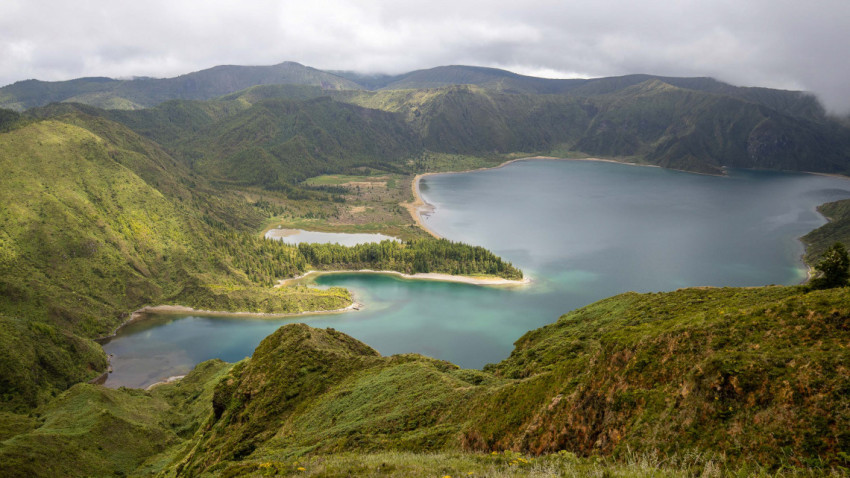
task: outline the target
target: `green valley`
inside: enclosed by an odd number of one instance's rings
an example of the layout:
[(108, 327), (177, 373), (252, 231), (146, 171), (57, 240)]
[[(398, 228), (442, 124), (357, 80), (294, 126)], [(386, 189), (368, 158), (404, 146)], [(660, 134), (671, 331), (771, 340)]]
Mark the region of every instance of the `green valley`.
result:
[[(493, 167), (524, 157), (598, 158), (713, 175), (735, 168), (849, 174), (850, 126), (825, 112), (814, 97), (800, 92), (735, 87), (712, 79), (634, 75), (584, 80), (548, 80), (487, 68), (449, 66), (383, 77), (324, 71), (289, 62), (269, 67), (224, 66), (167, 79), (85, 78), (62, 82), (23, 81), (1, 88), (0, 142), (0, 466), (2, 476), (506, 476), (706, 476), (766, 474), (845, 476), (850, 468), (850, 297), (846, 286), (819, 291), (808, 285), (741, 288), (688, 288), (669, 292), (620, 294), (564, 314), (553, 323), (518, 336), (510, 356), (479, 371), (411, 352), (384, 357), (369, 345), (337, 330), (290, 323), (263, 340), (251, 356), (234, 364), (215, 359), (198, 364), (185, 378), (146, 390), (97, 386), (110, 366), (99, 341), (111, 335), (141, 307), (170, 304), (209, 310), (292, 314), (343, 309), (354, 302), (351, 291), (338, 287), (278, 287), (279, 281), (308, 272), (367, 269), (523, 279), (520, 268), (483, 247), (432, 237), (410, 217), (417, 174)], [(272, 227), (387, 234), (402, 239), (347, 247), (331, 244), (290, 245), (262, 237)], [(806, 263), (813, 266), (834, 242), (850, 243), (850, 199), (820, 206), (829, 223), (805, 236)]]

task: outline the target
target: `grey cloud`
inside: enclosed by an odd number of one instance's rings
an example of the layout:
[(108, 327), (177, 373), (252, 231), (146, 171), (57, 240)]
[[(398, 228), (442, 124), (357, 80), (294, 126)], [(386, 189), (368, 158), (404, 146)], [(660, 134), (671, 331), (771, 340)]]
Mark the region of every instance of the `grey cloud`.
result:
[(289, 59), (320, 68), (394, 73), (446, 64), (470, 64), (507, 67), (526, 72), (546, 71), (551, 75), (609, 76), (639, 72), (679, 76), (711, 76), (740, 85), (803, 89), (815, 92), (833, 111), (850, 111), (850, 67), (844, 50), (850, 43), (850, 3), (845, 0), (821, 0), (804, 4), (785, 0), (728, 1), (724, 0), (631, 2), (618, 0), (570, 1), (526, 0), (396, 2), (387, 0), (346, 1), (342, 0), (227, 2), (223, 1), (63, 2), (6, 0), (0, 7), (0, 84), (27, 78), (55, 80), (84, 76), (171, 76), (221, 64), (272, 64)]

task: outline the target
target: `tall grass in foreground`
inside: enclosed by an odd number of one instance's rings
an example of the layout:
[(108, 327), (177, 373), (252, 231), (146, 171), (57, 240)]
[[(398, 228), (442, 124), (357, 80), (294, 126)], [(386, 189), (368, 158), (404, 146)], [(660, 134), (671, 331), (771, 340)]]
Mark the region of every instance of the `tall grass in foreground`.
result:
[(825, 469), (784, 467), (773, 471), (758, 465), (742, 465), (731, 468), (724, 465), (722, 457), (716, 457), (704, 452), (685, 453), (674, 457), (662, 457), (656, 453), (629, 453), (621, 460), (595, 456), (581, 458), (572, 453), (564, 451), (538, 457), (533, 457), (509, 451), (487, 454), (386, 452), (366, 454), (348, 453), (315, 456), (296, 459), (274, 459), (245, 462), (226, 468), (220, 476), (298, 476), (321, 477), (353, 476), (364, 477), (481, 477), (493, 478), (526, 477), (719, 477), (723, 476), (746, 477), (800, 477), (819, 476), (842, 477), (849, 476), (846, 468), (829, 468)]

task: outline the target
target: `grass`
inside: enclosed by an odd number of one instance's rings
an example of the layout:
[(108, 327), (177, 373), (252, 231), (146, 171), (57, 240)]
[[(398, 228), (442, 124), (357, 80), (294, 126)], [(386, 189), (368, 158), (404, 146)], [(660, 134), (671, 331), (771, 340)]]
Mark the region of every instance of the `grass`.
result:
[[(386, 357), (340, 337), (339, 332), (287, 325), (264, 341), (251, 359), (235, 367), (215, 391), (215, 418), (182, 468), (193, 473), (259, 472), (259, 463), (303, 461), (313, 457), (380, 453), (447, 454), (471, 453), (479, 457), (509, 449), (525, 457), (550, 456), (567, 449), (581, 456), (605, 456), (614, 467), (654, 457), (652, 469), (669, 466), (671, 474), (699, 474), (706, 469), (772, 472), (788, 467), (820, 474), (847, 465), (841, 453), (850, 443), (847, 388), (850, 378), (846, 346), (850, 299), (845, 290), (809, 291), (802, 287), (770, 287), (751, 289), (688, 289), (669, 293), (620, 295), (567, 314), (555, 323), (524, 335), (509, 358), (479, 371), (458, 369), (454, 365), (412, 354)], [(434, 473), (457, 473), (465, 470), (435, 468)], [(480, 473), (503, 473), (499, 469), (478, 467)]]
[[(4, 113), (0, 126), (0, 266), (0, 438), (0, 474), (40, 476), (167, 473), (265, 474), (292, 460), (311, 465), (296, 473), (481, 474), (494, 477), (518, 474), (765, 473), (793, 467), (801, 473), (828, 473), (848, 464), (847, 290), (811, 291), (801, 288), (687, 290), (663, 294), (624, 294), (567, 314), (554, 324), (524, 335), (509, 359), (476, 372), (416, 355), (381, 357), (364, 344), (335, 331), (289, 326), (267, 338), (251, 359), (232, 366), (216, 363), (199, 366), (185, 381), (144, 392), (79, 384), (103, 371), (106, 359), (90, 338), (109, 332), (138, 306), (169, 302), (210, 309), (281, 312), (346, 306), (350, 298), (345, 290), (268, 289), (270, 281), (308, 266), (291, 251), (252, 236), (263, 220), (312, 229), (381, 232), (406, 238), (421, 234), (398, 203), (409, 199), (412, 174), (490, 167), (527, 154), (510, 151), (563, 151), (643, 160), (669, 167), (713, 172), (717, 156), (745, 166), (744, 143), (772, 168), (836, 171), (836, 153), (846, 146), (820, 135), (820, 126), (791, 118), (766, 118), (759, 107), (681, 90), (656, 81), (586, 99), (506, 95), (470, 86), (427, 91), (343, 94), (344, 100), (391, 111), (368, 110), (323, 98), (298, 101), (267, 99), (202, 103), (176, 102), (151, 111), (117, 113), (59, 104), (20, 117)], [(845, 235), (846, 202), (822, 208), (834, 221), (810, 236), (810, 253)], [(134, 98), (94, 96), (82, 97), (128, 108)], [(775, 150), (776, 138), (787, 136), (806, 151)], [(160, 141), (160, 145), (105, 117), (119, 118)], [(558, 453), (566, 448), (585, 458)]]
[(356, 175), (334, 174), (317, 176), (303, 181), (303, 184), (310, 186), (335, 185), (338, 186), (353, 182), (386, 182), (388, 178), (385, 174), (380, 171), (374, 171), (368, 175)]
[[(42, 404), (75, 383), (90, 380), (106, 370), (106, 357), (92, 339), (110, 334), (135, 310), (147, 305), (176, 304), (209, 310), (290, 313), (312, 310), (336, 310), (350, 305), (350, 295), (341, 289), (270, 288), (278, 279), (298, 275), (308, 266), (296, 249), (256, 238), (256, 230), (272, 212), (297, 215), (326, 214), (329, 203), (310, 199), (289, 202), (284, 194), (248, 188), (239, 195), (231, 188), (219, 189), (189, 170), (156, 144), (121, 125), (68, 105), (56, 105), (39, 112), (51, 119), (28, 118), (23, 122), (15, 113), (4, 116), (7, 127), (0, 134), (0, 166), (5, 174), (0, 177), (0, 319), (5, 324), (0, 335), (0, 410), (15, 412)], [(398, 197), (406, 196), (401, 179), (393, 187), (380, 189), (386, 209), (369, 212), (378, 219), (349, 223), (350, 229), (389, 232), (408, 239), (423, 235), (400, 210)]]
[(78, 384), (35, 412), (35, 428), (3, 442), (0, 448), (0, 474), (7, 476), (91, 476), (126, 475), (139, 468), (144, 469), (151, 467), (144, 464), (147, 458), (179, 446), (194, 433), (206, 418), (209, 411), (213, 385), (231, 366), (220, 361), (210, 361), (198, 365), (193, 372), (177, 384), (157, 388), (150, 392), (126, 389), (113, 390), (94, 385)]
[(811, 266), (816, 265), (824, 251), (836, 242), (841, 242), (846, 245), (850, 245), (850, 200), (842, 200), (824, 204), (818, 207), (818, 211), (828, 219), (828, 223), (803, 236), (802, 241), (807, 245), (805, 257), (805, 262)]
[(537, 457), (506, 451), (491, 454), (446, 452), (437, 453), (390, 452), (368, 453), (347, 452), (328, 455), (314, 455), (296, 459), (277, 460), (272, 458), (262, 459), (249, 459), (221, 470), (218, 476), (248, 476), (252, 477), (277, 476), (340, 477), (356, 476), (369, 477), (407, 477), (412, 476), (441, 478), (450, 477), (460, 478), (469, 477), (503, 478), (516, 477), (647, 477), (667, 477), (676, 478), (736, 476), (745, 477), (772, 477), (847, 476), (846, 471), (836, 468), (815, 472), (791, 468), (776, 472), (757, 465), (744, 465), (737, 467), (727, 467), (699, 452), (686, 454), (672, 459), (662, 459), (656, 454), (632, 454), (625, 460), (613, 460), (602, 456), (583, 457), (564, 451)]
[[(36, 476), (59, 473), (73, 475), (110, 473), (221, 476), (470, 476), (693, 476), (846, 476), (848, 436), (848, 327), (850, 299), (846, 289), (810, 291), (803, 287), (688, 289), (667, 293), (619, 295), (577, 310), (520, 338), (510, 357), (481, 371), (461, 369), (450, 363), (412, 354), (382, 357), (366, 345), (332, 329), (314, 329), (302, 324), (286, 325), (262, 341), (252, 357), (232, 366), (215, 361), (202, 364), (184, 380), (145, 392), (77, 385), (38, 411), (34, 418), (5, 415), (6, 427), (20, 432), (0, 446), (0, 463)], [(63, 456), (62, 462), (46, 468), (35, 467), (52, 455)], [(130, 451), (113, 447), (116, 441), (130, 444), (145, 440)]]

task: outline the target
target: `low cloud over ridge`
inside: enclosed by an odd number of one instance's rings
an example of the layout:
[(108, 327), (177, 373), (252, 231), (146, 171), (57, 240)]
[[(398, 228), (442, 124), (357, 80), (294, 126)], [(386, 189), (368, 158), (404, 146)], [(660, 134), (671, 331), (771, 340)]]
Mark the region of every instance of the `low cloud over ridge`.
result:
[(715, 0), (696, 2), (628, 2), (616, 0), (576, 1), (531, 0), (527, 2), (434, 0), (418, 2), (316, 0), (311, 2), (257, 0), (253, 2), (198, 1), (172, 2), (157, 0), (140, 3), (96, 1), (67, 3), (36, 0), (7, 0), (0, 5), (0, 85), (24, 79), (62, 80), (83, 76), (173, 76), (221, 64), (272, 64), (291, 59), (318, 68), (393, 73), (448, 64), (463, 64), (500, 67), (523, 73), (559, 77), (592, 77), (642, 73), (676, 76), (711, 76), (734, 84), (814, 91), (831, 111), (850, 113), (850, 66), (844, 51), (850, 42), (850, 3), (845, 0), (821, 0), (804, 6), (796, 2), (757, 0), (746, 2)]

